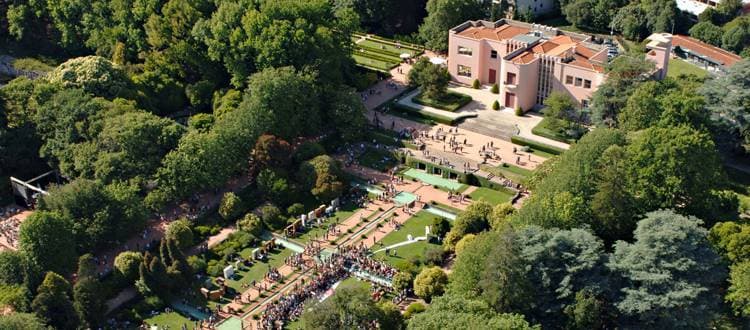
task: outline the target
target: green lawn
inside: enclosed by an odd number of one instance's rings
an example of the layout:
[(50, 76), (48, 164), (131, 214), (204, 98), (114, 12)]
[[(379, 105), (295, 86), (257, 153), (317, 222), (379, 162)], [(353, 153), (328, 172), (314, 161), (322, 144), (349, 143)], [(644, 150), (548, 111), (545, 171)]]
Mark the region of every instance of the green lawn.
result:
[(505, 164), (504, 166), (502, 165), (496, 167), (492, 167), (493, 170), (488, 172), (498, 175), (501, 175), (515, 182), (520, 183), (525, 182), (526, 179), (533, 174), (532, 170), (525, 169), (511, 164)]
[[(398, 231), (394, 231), (386, 236), (375, 246), (370, 249), (377, 250), (383, 247), (406, 241), (409, 234), (415, 237), (425, 236), (425, 226), (431, 225), (433, 221), (437, 216), (425, 211), (421, 211), (406, 221)], [(441, 245), (435, 244), (425, 241), (420, 241), (418, 242), (396, 248), (391, 251), (391, 255), (386, 257), (384, 251), (375, 254), (375, 258), (382, 260), (394, 266), (415, 257), (421, 256), (425, 250), (431, 247), (437, 247)], [(397, 255), (393, 256), (394, 250)]]
[(166, 313), (162, 312), (160, 314), (144, 320), (148, 325), (152, 326), (156, 326), (160, 329), (168, 329), (173, 330), (181, 329), (183, 325), (187, 325), (187, 329), (195, 329), (195, 323), (188, 318), (184, 316), (179, 313), (175, 312)]
[(549, 118), (545, 118), (532, 129), (532, 133), (536, 135), (544, 137), (565, 143), (572, 143), (576, 141), (576, 140), (558, 131), (553, 130), (548, 127), (551, 120)]
[(413, 102), (419, 104), (426, 106), (432, 107), (443, 110), (453, 112), (459, 109), (472, 101), (472, 98), (468, 95), (463, 94), (454, 92), (449, 92), (443, 97), (438, 99), (434, 99), (425, 97), (421, 92), (412, 98)]
[(668, 66), (668, 71), (667, 76), (675, 78), (682, 74), (688, 75), (691, 74), (698, 76), (700, 78), (704, 78), (708, 76), (708, 72), (701, 68), (685, 61), (681, 59), (676, 59), (670, 58)]
[(392, 54), (397, 58), (395, 59), (400, 59), (399, 56), (404, 53), (409, 53), (412, 57), (419, 53), (419, 52), (404, 47), (398, 48), (394, 45), (387, 43), (383, 42), (379, 42), (376, 40), (371, 39), (367, 39), (357, 44), (357, 45), (366, 47), (373, 48)]
[[(335, 212), (333, 216), (329, 218), (328, 222), (326, 222), (323, 224), (335, 223), (333, 222), (339, 223), (344, 221), (350, 217), (360, 209), (353, 204), (349, 203), (342, 206), (338, 212)], [(312, 238), (316, 236), (320, 237), (325, 231), (325, 225), (322, 225), (317, 227), (313, 227), (301, 235), (293, 239), (298, 242), (305, 243), (309, 242)]]
[(515, 194), (511, 191), (506, 189), (500, 190), (496, 190), (484, 187), (480, 187), (468, 195), (472, 198), (471, 199), (476, 201), (483, 200), (493, 205), (510, 202)]
[(352, 56), (356, 63), (363, 66), (384, 71), (388, 71), (397, 65), (399, 63), (390, 62), (355, 54), (352, 55)]
[[(242, 284), (250, 284), (253, 280), (260, 281), (268, 271), (269, 267), (277, 267), (283, 265), (284, 259), (293, 254), (292, 251), (284, 248), (284, 249), (278, 249), (271, 252), (267, 261), (268, 262), (256, 262), (251, 267), (238, 270), (235, 270), (237, 274), (235, 278), (239, 278), (239, 280), (228, 280), (226, 285), (240, 292), (245, 291), (241, 287)], [(250, 258), (251, 253), (254, 248), (247, 248), (240, 252), (240, 255), (244, 258)]]

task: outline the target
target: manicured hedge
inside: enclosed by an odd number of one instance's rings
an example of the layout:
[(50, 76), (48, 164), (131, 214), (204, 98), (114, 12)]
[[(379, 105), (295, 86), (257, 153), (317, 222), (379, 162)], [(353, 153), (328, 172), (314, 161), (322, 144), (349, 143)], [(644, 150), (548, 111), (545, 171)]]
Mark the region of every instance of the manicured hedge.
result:
[(431, 99), (423, 98), (421, 93), (412, 98), (413, 102), (421, 105), (428, 106), (447, 111), (453, 112), (457, 110), (471, 102), (472, 100), (471, 96), (460, 93), (448, 92), (446, 97), (450, 97), (450, 100), (435, 100)]
[(356, 46), (357, 48), (362, 49), (368, 52), (371, 52), (376, 53), (380, 55), (391, 57), (396, 60), (400, 60), (400, 53), (398, 53), (385, 49), (380, 49), (364, 45), (357, 44)]
[(398, 59), (395, 59), (381, 54), (375, 53), (365, 50), (365, 52), (357, 51), (356, 51), (351, 55), (355, 55), (359, 56), (373, 59), (389, 63), (397, 64), (399, 63)]
[(520, 145), (524, 146), (528, 146), (532, 148), (555, 155), (561, 154), (566, 150), (552, 146), (534, 141), (518, 136), (511, 136), (511, 142)]

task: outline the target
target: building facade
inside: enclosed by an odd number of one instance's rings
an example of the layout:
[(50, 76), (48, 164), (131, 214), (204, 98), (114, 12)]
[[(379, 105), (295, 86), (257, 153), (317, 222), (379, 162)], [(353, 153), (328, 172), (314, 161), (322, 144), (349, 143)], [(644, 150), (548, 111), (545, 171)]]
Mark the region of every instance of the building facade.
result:
[[(545, 26), (503, 19), (495, 22), (479, 21), (468, 21), (450, 30), (449, 37), (448, 68), (454, 81), (465, 84), (472, 84), (476, 78), (483, 84), (499, 84), (499, 103), (506, 108), (520, 108), (526, 111), (539, 107), (553, 90), (567, 94), (582, 107), (587, 107), (592, 94), (606, 78), (604, 69), (611, 51), (609, 45), (592, 43), (590, 36), (562, 31)], [(656, 74), (662, 76), (666, 74), (666, 63), (668, 63), (669, 48), (666, 44), (662, 47), (649, 48), (658, 67)]]

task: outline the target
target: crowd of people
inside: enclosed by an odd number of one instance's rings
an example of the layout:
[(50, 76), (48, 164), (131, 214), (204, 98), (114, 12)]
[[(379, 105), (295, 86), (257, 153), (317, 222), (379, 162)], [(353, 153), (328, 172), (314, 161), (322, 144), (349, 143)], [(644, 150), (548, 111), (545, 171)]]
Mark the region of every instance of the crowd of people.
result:
[[(305, 301), (312, 298), (319, 298), (337, 282), (347, 277), (350, 273), (359, 272), (364, 272), (390, 281), (397, 272), (394, 268), (382, 262), (373, 259), (368, 256), (368, 248), (363, 244), (346, 247), (338, 247), (336, 251), (320, 263), (313, 266), (315, 275), (311, 280), (295, 283), (290, 293), (267, 305), (256, 325), (258, 329), (281, 329), (286, 322), (298, 318), (302, 313)], [(385, 287), (374, 284), (373, 296), (379, 298), (389, 289)], [(406, 296), (398, 294), (395, 298), (402, 299)]]
[(17, 245), (20, 225), (21, 219), (15, 217), (24, 210), (14, 207), (9, 207), (1, 210), (0, 213), (0, 235), (3, 239), (2, 245), (7, 245), (8, 248), (16, 247)]

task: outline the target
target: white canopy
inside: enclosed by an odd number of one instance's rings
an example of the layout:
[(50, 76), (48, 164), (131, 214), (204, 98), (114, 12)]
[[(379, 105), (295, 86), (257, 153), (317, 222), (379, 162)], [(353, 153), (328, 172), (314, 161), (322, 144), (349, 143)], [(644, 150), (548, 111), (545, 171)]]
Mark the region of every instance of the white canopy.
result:
[(432, 57), (431, 59), (430, 57), (430, 62), (436, 65), (443, 65), (447, 62), (446, 61), (444, 58), (436, 57)]
[(402, 53), (400, 56), (401, 59), (407, 59), (411, 57), (411, 54), (407, 53)]

